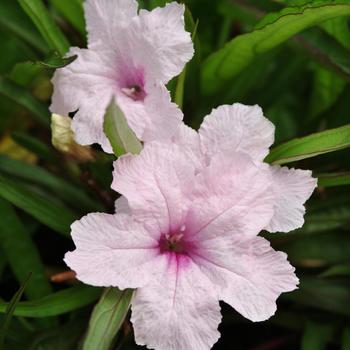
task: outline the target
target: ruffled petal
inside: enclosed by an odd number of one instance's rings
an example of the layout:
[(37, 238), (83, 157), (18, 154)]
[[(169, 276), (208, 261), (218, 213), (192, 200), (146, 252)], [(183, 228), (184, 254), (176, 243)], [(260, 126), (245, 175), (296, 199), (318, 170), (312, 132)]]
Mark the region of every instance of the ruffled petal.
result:
[(182, 224), (189, 204), (186, 194), (192, 189), (194, 180), (194, 167), (176, 145), (157, 143), (154, 142), (146, 144), (140, 155), (136, 156), (129, 155), (121, 157), (116, 161), (113, 176), (112, 188), (126, 197), (135, 219), (145, 223), (154, 234), (167, 233), (179, 228)]
[(164, 7), (155, 9), (150, 12), (145, 10), (141, 10), (138, 17), (134, 19), (132, 26), (133, 33), (147, 42), (151, 49), (153, 59), (148, 62), (154, 65), (154, 58), (159, 63), (160, 75), (158, 79), (165, 83), (182, 71), (186, 63), (192, 58), (194, 51), (190, 33), (186, 32), (184, 28), (184, 13), (185, 7), (175, 2), (172, 2)]
[(132, 18), (137, 15), (138, 4), (136, 0), (87, 0), (84, 5), (85, 13), (85, 17), (87, 25), (89, 47), (99, 43), (102, 44), (119, 34), (121, 29), (129, 24)]
[(178, 265), (175, 258), (158, 282), (138, 289), (132, 302), (132, 315), (131, 320), (133, 324), (137, 344), (160, 350), (209, 350), (220, 336), (217, 328), (221, 320), (220, 307), (212, 288), (210, 281), (201, 272), (195, 264), (188, 260), (185, 266)]
[[(77, 221), (71, 227), (71, 232), (73, 240), (76, 246), (75, 250), (66, 254), (64, 259), (67, 265), (77, 273), (77, 278), (87, 284), (98, 286), (113, 286), (121, 289), (130, 288), (137, 288), (144, 285), (160, 271), (164, 268), (165, 260), (159, 253), (158, 242), (152, 238), (150, 234), (139, 224), (133, 221), (131, 217), (124, 214), (114, 215), (98, 213), (94, 213), (88, 215)], [(152, 274), (148, 273), (152, 270)]]
[(111, 151), (109, 143), (103, 132), (103, 118), (107, 107), (112, 97), (114, 86), (113, 72), (105, 62), (108, 57), (91, 50), (72, 48), (67, 56), (78, 55), (77, 59), (66, 67), (56, 70), (52, 82), (54, 87), (54, 91), (50, 108), (51, 112), (63, 115), (67, 115), (71, 112), (77, 112), (73, 119), (72, 127), (75, 134), (76, 141), (80, 144), (87, 145), (94, 143), (102, 144), (106, 151)]
[(219, 298), (229, 304), (243, 316), (253, 321), (262, 321), (271, 317), (276, 312), (276, 301), (281, 293), (296, 290), (299, 281), (294, 272), (294, 269), (287, 260), (287, 255), (282, 252), (274, 251), (266, 239), (259, 237), (250, 237), (242, 235), (236, 235), (233, 230), (231, 234), (213, 237), (199, 243), (197, 252), (190, 256), (201, 268), (216, 286)]
[(191, 203), (191, 208), (186, 219), (188, 232), (193, 236), (199, 236), (203, 238), (213, 234), (218, 235), (228, 232), (235, 234), (256, 236), (270, 221), (273, 214), (274, 197), (272, 189), (270, 174), (264, 167), (257, 166), (247, 155), (241, 153), (227, 154), (222, 153), (212, 157), (210, 165), (200, 171), (196, 178), (195, 189)]
[(275, 205), (275, 213), (270, 222), (265, 229), (270, 232), (287, 232), (301, 227), (304, 222), (305, 209), (304, 204), (311, 195), (317, 186), (317, 179), (313, 178), (311, 171), (277, 166), (272, 166), (270, 169), (272, 174), (273, 188), (276, 200)]
[(272, 144), (274, 140), (274, 132), (275, 128), (273, 124), (263, 116), (263, 112), (259, 106), (247, 106), (237, 103), (234, 104), (221, 106), (213, 110), (210, 115), (206, 116), (199, 130), (203, 151), (210, 156), (222, 152), (229, 152), (233, 153), (238, 151), (246, 153), (252, 158), (257, 161), (262, 161), (269, 152), (269, 148)]
[(115, 211), (117, 214), (124, 213), (122, 214), (127, 214), (129, 215), (131, 213), (129, 205), (127, 200), (124, 196), (120, 196), (115, 202)]

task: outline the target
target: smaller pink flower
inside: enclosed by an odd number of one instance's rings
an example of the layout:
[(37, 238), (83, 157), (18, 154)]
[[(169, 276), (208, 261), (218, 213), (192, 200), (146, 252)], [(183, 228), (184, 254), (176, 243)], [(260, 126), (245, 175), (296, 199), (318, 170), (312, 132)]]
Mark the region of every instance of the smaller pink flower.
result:
[(137, 13), (137, 0), (86, 0), (85, 5), (85, 13), (88, 35), (88, 49), (71, 48), (67, 56), (78, 55), (77, 59), (69, 65), (57, 70), (53, 78), (54, 92), (52, 99), (51, 112), (67, 116), (69, 112), (76, 112), (72, 125), (78, 143), (85, 145), (99, 142), (106, 152), (112, 153), (112, 149), (103, 131), (103, 119), (107, 107), (113, 96), (124, 113), (129, 124), (140, 140), (144, 141), (169, 139), (181, 122), (182, 115), (175, 105), (171, 103), (169, 93), (164, 85), (173, 77), (180, 73), (193, 54), (193, 45), (189, 33), (184, 30), (184, 6), (174, 2), (152, 11), (141, 10)]

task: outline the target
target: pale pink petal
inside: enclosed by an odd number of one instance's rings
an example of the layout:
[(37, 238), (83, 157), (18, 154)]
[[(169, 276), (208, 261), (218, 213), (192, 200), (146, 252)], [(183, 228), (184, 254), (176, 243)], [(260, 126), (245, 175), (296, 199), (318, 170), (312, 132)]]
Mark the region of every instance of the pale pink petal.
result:
[(87, 25), (89, 47), (97, 43), (105, 43), (106, 40), (110, 40), (115, 36), (120, 35), (121, 28), (122, 28), (128, 25), (133, 17), (137, 15), (138, 4), (136, 0), (87, 0), (84, 5), (85, 13), (85, 17)]
[(67, 115), (71, 112), (77, 112), (73, 119), (72, 127), (75, 133), (76, 141), (82, 145), (86, 145), (94, 143), (99, 143), (103, 145), (106, 151), (111, 151), (110, 146), (108, 141), (103, 132), (103, 118), (114, 89), (113, 71), (106, 65), (105, 60), (109, 58), (102, 52), (98, 53), (91, 50), (72, 48), (66, 56), (78, 55), (78, 57), (74, 62), (63, 68), (56, 70), (52, 82), (54, 87), (54, 91), (50, 108), (51, 112), (63, 115)]
[(296, 289), (299, 281), (295, 275), (294, 269), (287, 260), (287, 254), (273, 250), (268, 241), (260, 237), (250, 237), (243, 235), (238, 235), (234, 230), (225, 235), (217, 236), (213, 233), (211, 238), (198, 243), (198, 251), (191, 253), (191, 257), (215, 284), (219, 294), (219, 298), (229, 304), (243, 316), (253, 321), (263, 321), (272, 316), (276, 310), (276, 301), (281, 293), (292, 291)]
[(274, 125), (264, 117), (262, 110), (259, 106), (247, 106), (237, 103), (230, 105), (225, 105), (213, 110), (210, 115), (206, 116), (199, 130), (203, 151), (210, 156), (220, 152), (242, 152), (246, 153), (255, 160), (259, 161), (263, 160), (268, 153), (271, 146), (274, 140)]
[(115, 163), (114, 176), (112, 188), (126, 197), (133, 214), (137, 219), (154, 228), (154, 234), (166, 233), (181, 226), (189, 204), (186, 194), (192, 189), (194, 178), (194, 167), (187, 160), (186, 156), (179, 150), (178, 146), (169, 144), (164, 144), (154, 142), (146, 144), (140, 155), (136, 156), (129, 155), (119, 158)]
[(269, 168), (272, 174), (273, 189), (276, 199), (275, 208), (275, 212), (270, 223), (266, 226), (265, 230), (272, 232), (287, 232), (301, 227), (304, 222), (305, 209), (304, 204), (309, 197), (310, 197), (317, 185), (317, 179), (312, 177), (312, 172), (308, 170), (293, 169), (289, 169), (286, 167), (274, 166)]
[[(114, 215), (98, 213), (88, 215), (72, 224), (71, 232), (76, 248), (73, 252), (68, 252), (65, 257), (65, 261), (69, 267), (77, 273), (77, 278), (85, 283), (96, 286), (114, 286), (121, 289), (130, 288), (136, 288), (146, 284), (158, 270), (162, 271), (166, 260), (159, 253), (158, 244), (143, 227), (143, 226), (133, 221), (131, 217), (124, 214)], [(148, 272), (152, 270), (152, 275)]]
[(221, 320), (220, 307), (210, 282), (194, 263), (189, 258), (183, 269), (175, 260), (170, 264), (160, 280), (156, 283), (138, 289), (132, 302), (132, 315), (131, 320), (133, 324), (137, 344), (145, 345), (149, 348), (160, 350), (209, 350), (220, 336), (217, 328)]
[[(148, 43), (151, 50), (152, 57), (159, 63), (160, 75), (158, 79), (165, 83), (173, 77), (179, 74), (183, 69), (186, 63), (192, 58), (194, 51), (190, 33), (186, 32), (184, 28), (184, 14), (185, 6), (174, 2), (168, 4), (163, 8), (157, 8), (150, 12), (145, 10), (141, 10), (138, 17), (134, 19), (131, 30), (143, 40)], [(145, 53), (139, 53), (141, 59), (145, 60)], [(148, 60), (150, 65), (154, 64), (154, 60)], [(149, 67), (151, 71), (153, 67)]]
[(202, 237), (213, 234), (218, 235), (231, 231), (235, 234), (256, 236), (269, 223), (274, 212), (273, 207), (275, 201), (272, 189), (270, 174), (266, 169), (256, 165), (248, 156), (242, 153), (226, 154), (222, 153), (212, 157), (209, 167), (205, 168), (197, 175), (193, 195), (191, 208), (186, 219), (188, 231), (193, 235), (198, 235)]
[(115, 212), (118, 214), (122, 213), (125, 214), (130, 214), (130, 208), (127, 200), (124, 196), (120, 196), (115, 202)]

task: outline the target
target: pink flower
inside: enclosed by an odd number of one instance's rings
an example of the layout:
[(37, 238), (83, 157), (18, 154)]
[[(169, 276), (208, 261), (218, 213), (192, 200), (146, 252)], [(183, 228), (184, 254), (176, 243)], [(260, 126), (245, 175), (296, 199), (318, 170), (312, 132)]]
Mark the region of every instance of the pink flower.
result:
[(225, 301), (245, 317), (255, 321), (267, 320), (276, 310), (276, 300), (281, 293), (295, 290), (298, 280), (284, 253), (273, 250), (267, 240), (257, 236), (263, 229), (276, 230), (289, 230), (300, 225), (304, 211), (303, 204), (311, 194), (316, 184), (309, 171), (270, 167), (262, 162), (273, 139), (273, 125), (264, 118), (259, 107), (249, 107), (237, 104), (219, 108), (206, 118), (198, 133), (184, 126), (175, 143), (148, 142), (139, 156), (126, 155), (116, 161), (112, 188), (123, 195), (116, 203), (116, 214), (89, 214), (72, 225), (72, 235), (77, 250), (66, 254), (65, 261), (77, 274), (77, 278), (85, 283), (97, 286), (111, 286), (136, 289), (132, 302), (132, 319), (137, 344), (161, 350), (210, 349), (220, 336), (217, 328), (221, 320), (219, 300)]
[(78, 55), (77, 59), (68, 66), (57, 70), (53, 78), (54, 92), (52, 99), (51, 111), (63, 115), (76, 111), (72, 126), (78, 143), (85, 145), (95, 143), (100, 143), (106, 152), (113, 152), (103, 130), (103, 120), (106, 109), (113, 95), (124, 113), (131, 128), (142, 141), (159, 140), (168, 139), (181, 122), (182, 115), (175, 105), (170, 103), (169, 93), (163, 85), (180, 73), (193, 54), (193, 47), (190, 36), (184, 29), (184, 6), (176, 3), (172, 3), (152, 11), (141, 10), (137, 15), (137, 0), (86, 0), (85, 11), (88, 35), (88, 49), (71, 48), (67, 56)]

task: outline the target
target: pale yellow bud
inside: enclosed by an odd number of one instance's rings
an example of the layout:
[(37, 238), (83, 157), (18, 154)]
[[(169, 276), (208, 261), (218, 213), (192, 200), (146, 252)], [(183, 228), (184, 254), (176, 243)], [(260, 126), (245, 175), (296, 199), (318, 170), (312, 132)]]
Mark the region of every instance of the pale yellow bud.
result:
[(83, 146), (76, 143), (74, 137), (74, 133), (71, 127), (71, 122), (73, 121), (69, 117), (56, 114), (52, 114), (51, 119), (52, 143), (54, 147), (58, 150), (71, 156), (78, 160), (83, 161), (89, 161), (94, 159), (93, 150), (88, 146)]

